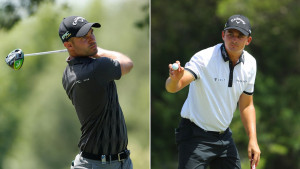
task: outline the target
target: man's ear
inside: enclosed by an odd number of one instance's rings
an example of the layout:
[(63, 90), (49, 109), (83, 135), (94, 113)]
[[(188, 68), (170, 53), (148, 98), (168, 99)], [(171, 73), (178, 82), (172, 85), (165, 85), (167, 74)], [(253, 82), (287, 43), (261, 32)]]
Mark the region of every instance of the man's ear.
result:
[(252, 39), (251, 35), (250, 37), (249, 35), (247, 42), (246, 41), (246, 45), (249, 45), (251, 43)]
[(69, 51), (73, 46), (71, 42), (64, 42), (64, 45)]
[(222, 39), (224, 40), (225, 35), (225, 31), (223, 29), (222, 34)]

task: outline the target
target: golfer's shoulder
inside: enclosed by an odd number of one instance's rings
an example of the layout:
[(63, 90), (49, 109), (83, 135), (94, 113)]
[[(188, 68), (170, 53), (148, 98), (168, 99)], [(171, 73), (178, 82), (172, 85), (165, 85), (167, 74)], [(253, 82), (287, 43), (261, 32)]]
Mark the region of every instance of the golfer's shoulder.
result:
[(94, 58), (92, 62), (95, 64), (105, 65), (109, 64), (108, 65), (111, 63), (114, 63), (116, 61), (112, 59), (107, 57), (101, 57), (99, 58)]
[(201, 62), (208, 62), (211, 58), (217, 54), (218, 54), (218, 52), (220, 48), (221, 44), (217, 44), (217, 45), (206, 48), (200, 51), (195, 54), (194, 53), (193, 59), (197, 60)]
[(248, 52), (244, 50), (244, 59), (245, 63), (255, 66), (253, 65), (256, 65), (256, 59)]
[(107, 57), (99, 57), (101, 58), (97, 58), (92, 61), (93, 67), (96, 72), (103, 71), (113, 70), (121, 68), (120, 67), (120, 65), (118, 61)]

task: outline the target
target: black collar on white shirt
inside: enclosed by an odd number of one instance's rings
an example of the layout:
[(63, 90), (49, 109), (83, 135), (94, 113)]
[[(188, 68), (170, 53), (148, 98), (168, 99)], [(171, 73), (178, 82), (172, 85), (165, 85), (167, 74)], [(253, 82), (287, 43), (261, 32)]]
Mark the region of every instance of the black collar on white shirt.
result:
[(223, 43), (221, 46), (221, 53), (223, 58), (225, 62), (229, 61), (229, 67), (230, 71), (229, 76), (228, 87), (232, 87), (233, 79), (233, 74), (234, 68), (237, 65), (242, 62), (244, 65), (244, 53), (243, 51), (236, 65), (234, 66), (233, 65), (232, 61), (231, 61), (225, 48), (225, 46)]

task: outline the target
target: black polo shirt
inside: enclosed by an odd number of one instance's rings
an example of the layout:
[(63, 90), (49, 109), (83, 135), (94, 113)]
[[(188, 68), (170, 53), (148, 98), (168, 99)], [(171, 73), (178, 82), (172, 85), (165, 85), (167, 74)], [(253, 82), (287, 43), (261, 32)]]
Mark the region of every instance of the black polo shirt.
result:
[(119, 104), (117, 90), (114, 80), (120, 79), (121, 75), (121, 70), (119, 62), (105, 57), (96, 59), (85, 57), (78, 57), (67, 61), (68, 65), (64, 72), (62, 81), (65, 91), (75, 107), (81, 126), (82, 134), (78, 145), (81, 151), (83, 151), (95, 154), (105, 155), (118, 153), (127, 148), (128, 141), (125, 121), (122, 110)]

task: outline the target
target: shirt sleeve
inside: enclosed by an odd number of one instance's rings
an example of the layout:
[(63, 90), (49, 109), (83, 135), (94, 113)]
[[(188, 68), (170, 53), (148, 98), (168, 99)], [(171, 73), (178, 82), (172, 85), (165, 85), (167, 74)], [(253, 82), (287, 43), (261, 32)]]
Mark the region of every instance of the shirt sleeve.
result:
[(116, 60), (114, 60), (110, 58), (104, 57), (100, 57), (102, 58), (95, 59), (94, 64), (94, 71), (96, 79), (107, 80), (105, 81), (119, 80), (121, 77), (121, 68), (120, 63)]
[(185, 64), (185, 70), (186, 70), (193, 74), (193, 75), (195, 79), (199, 79), (200, 78), (201, 70), (202, 72), (203, 61), (199, 53), (196, 53), (190, 60), (190, 61)]
[(256, 60), (253, 65), (254, 65), (251, 70), (249, 74), (250, 78), (249, 76), (249, 81), (247, 86), (246, 87), (244, 91), (245, 94), (249, 95), (253, 95), (254, 91), (254, 87), (256, 76), (256, 72), (257, 70), (256, 65)]

